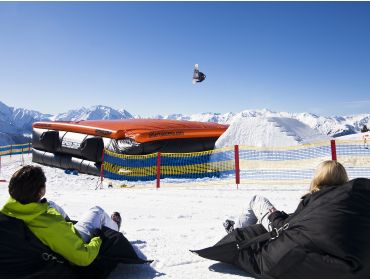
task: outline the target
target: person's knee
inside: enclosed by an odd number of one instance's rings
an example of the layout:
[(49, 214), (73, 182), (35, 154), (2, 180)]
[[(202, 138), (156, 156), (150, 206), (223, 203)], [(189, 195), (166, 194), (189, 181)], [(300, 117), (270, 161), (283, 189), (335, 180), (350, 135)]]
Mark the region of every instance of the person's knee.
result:
[(95, 206), (91, 208), (90, 207), (90, 211), (95, 212), (104, 212), (104, 210), (99, 206)]
[(260, 206), (267, 202), (270, 204), (269, 200), (265, 197), (260, 195), (254, 195), (251, 200), (250, 203), (250, 210), (251, 208), (254, 212), (256, 209), (262, 207)]
[(260, 196), (258, 195), (254, 195), (251, 199), (249, 204), (249, 208), (252, 209), (254, 208), (256, 201), (260, 200)]

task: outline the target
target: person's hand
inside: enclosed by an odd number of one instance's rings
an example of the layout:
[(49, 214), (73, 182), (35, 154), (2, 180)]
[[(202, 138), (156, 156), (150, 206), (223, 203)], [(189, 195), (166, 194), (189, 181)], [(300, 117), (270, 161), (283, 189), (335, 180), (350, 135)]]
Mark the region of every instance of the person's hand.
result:
[(101, 229), (97, 228), (93, 230), (91, 234), (91, 238), (95, 237), (99, 237), (101, 238), (103, 237), (103, 233)]

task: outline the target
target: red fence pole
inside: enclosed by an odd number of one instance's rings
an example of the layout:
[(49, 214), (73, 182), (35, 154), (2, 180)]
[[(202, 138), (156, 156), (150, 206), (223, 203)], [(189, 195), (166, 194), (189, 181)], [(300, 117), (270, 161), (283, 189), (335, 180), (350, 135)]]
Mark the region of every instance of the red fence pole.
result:
[[(0, 156), (0, 176), (1, 176), (1, 154)], [(1, 178), (1, 177), (0, 178), (0, 182), (4, 182)]]
[(160, 188), (160, 172), (161, 158), (161, 154), (159, 151), (157, 154), (157, 173), (156, 184), (156, 188)]
[(335, 140), (331, 140), (331, 150), (332, 160), (336, 160), (335, 161), (337, 160), (336, 149), (336, 145)]
[(234, 150), (235, 166), (235, 178), (237, 186), (237, 188), (240, 183), (240, 173), (239, 156), (239, 147), (238, 145), (234, 145)]
[[(1, 154), (0, 156), (0, 177), (1, 175)], [(6, 182), (6, 180), (5, 179), (1, 179), (1, 176), (0, 178), (0, 182)]]
[(101, 181), (101, 185), (102, 187), (104, 176), (104, 147), (102, 151), (102, 155), (101, 160), (102, 158), (101, 169), (100, 173)]
[(24, 153), (23, 147), (22, 145), (21, 152), (21, 160), (22, 162), (21, 166), (25, 165), (24, 164), (24, 158), (23, 151)]

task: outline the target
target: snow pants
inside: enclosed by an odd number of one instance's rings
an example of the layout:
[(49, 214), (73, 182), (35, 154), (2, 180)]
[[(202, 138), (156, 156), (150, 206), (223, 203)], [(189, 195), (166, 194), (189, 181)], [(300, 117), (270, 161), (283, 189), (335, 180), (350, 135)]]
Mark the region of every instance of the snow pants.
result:
[(268, 218), (270, 214), (276, 210), (269, 200), (263, 196), (255, 195), (250, 201), (247, 208), (243, 210), (243, 211), (235, 225), (235, 228), (245, 228), (251, 225), (258, 224), (262, 224), (267, 231), (271, 231), (269, 224), (269, 220)]
[(79, 233), (82, 238), (85, 242), (89, 242), (93, 233), (95, 229), (100, 229), (104, 226), (114, 230), (118, 232), (118, 227), (117, 223), (113, 221), (109, 215), (99, 206), (94, 206), (87, 211), (79, 220), (74, 226)]

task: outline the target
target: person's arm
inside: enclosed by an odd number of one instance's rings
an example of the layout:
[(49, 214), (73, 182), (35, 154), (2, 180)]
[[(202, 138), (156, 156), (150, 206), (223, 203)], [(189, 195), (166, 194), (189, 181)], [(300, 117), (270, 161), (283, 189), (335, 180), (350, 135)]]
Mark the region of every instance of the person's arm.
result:
[(288, 214), (283, 211), (274, 211), (268, 218), (270, 222), (271, 227), (274, 228), (279, 228), (283, 226), (289, 219), (290, 221), (290, 217), (301, 211), (308, 202), (308, 199), (309, 201), (311, 195), (309, 193), (301, 198), (301, 201), (298, 206), (294, 213), (290, 214)]
[(30, 227), (31, 231), (46, 245), (55, 252), (59, 254), (72, 263), (79, 266), (87, 266), (92, 263), (97, 256), (102, 242), (101, 237), (93, 237), (89, 243), (84, 243), (83, 239), (79, 236), (72, 223), (65, 221), (63, 217), (53, 208), (49, 208), (47, 213), (42, 217), (43, 219), (42, 223), (47, 226), (38, 226)]
[(268, 220), (269, 218), (271, 228), (278, 228), (282, 227), (285, 223), (286, 219), (290, 216), (283, 211), (279, 211), (277, 210), (275, 211), (269, 215)]
[(66, 213), (63, 209), (63, 208), (56, 204), (55, 202), (48, 200), (47, 202), (49, 206), (50, 207), (56, 209), (66, 220), (70, 220), (69, 216)]

